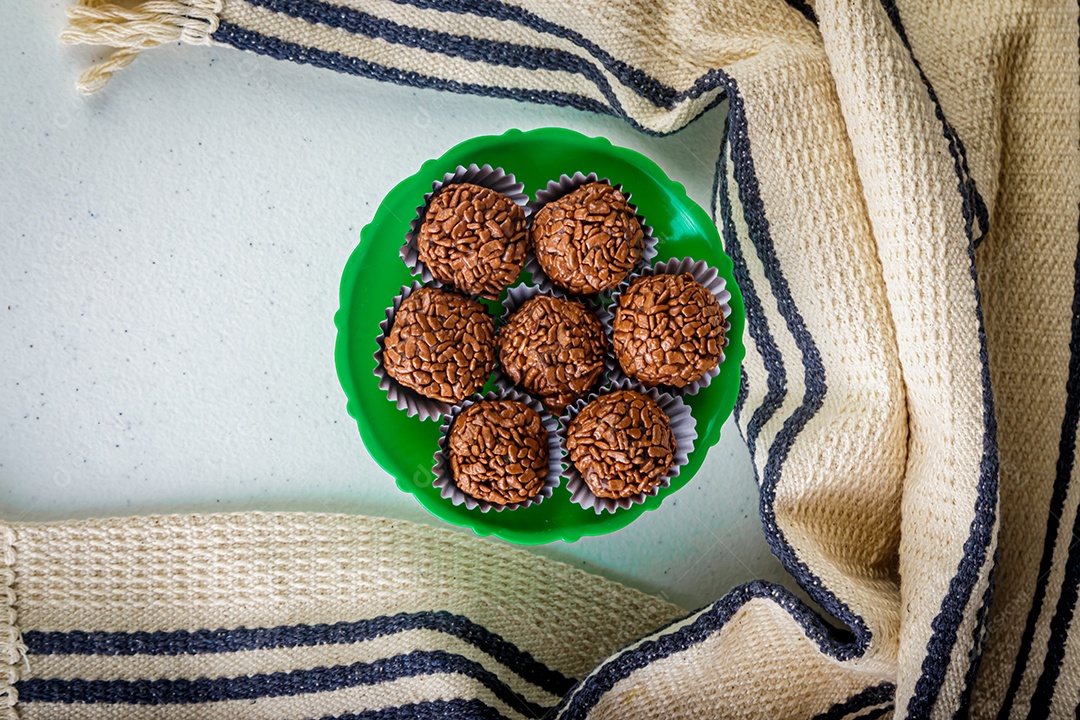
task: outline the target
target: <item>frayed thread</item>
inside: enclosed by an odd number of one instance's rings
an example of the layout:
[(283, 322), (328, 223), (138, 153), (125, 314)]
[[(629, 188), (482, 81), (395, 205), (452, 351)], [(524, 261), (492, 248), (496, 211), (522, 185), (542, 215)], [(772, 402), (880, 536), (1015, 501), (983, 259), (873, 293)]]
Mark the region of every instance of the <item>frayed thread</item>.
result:
[(61, 33), (60, 40), (66, 44), (87, 44), (111, 47), (116, 49), (109, 57), (86, 70), (75, 85), (83, 94), (92, 94), (104, 87), (116, 72), (130, 64), (141, 51), (166, 43), (181, 42), (197, 45), (211, 45), (211, 36), (218, 29), (222, 0), (149, 0), (129, 9), (104, 0), (81, 0), (67, 10), (68, 24)]

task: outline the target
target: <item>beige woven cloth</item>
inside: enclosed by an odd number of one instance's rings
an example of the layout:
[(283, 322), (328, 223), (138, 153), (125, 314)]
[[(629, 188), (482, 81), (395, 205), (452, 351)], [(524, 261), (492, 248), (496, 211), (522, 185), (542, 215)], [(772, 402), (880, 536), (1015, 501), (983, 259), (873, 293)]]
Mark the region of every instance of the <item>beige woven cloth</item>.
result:
[(895, 0), (672, 2), (569, 0), (198, 0), (147, 3), (131, 11), (83, 0), (64, 39), (115, 45), (119, 54), (83, 77), (86, 90), (97, 89), (138, 50), (163, 41), (219, 43), (336, 70), (413, 85), (567, 105), (620, 115), (648, 132), (674, 131), (726, 96), (730, 126), (717, 167), (716, 217), (747, 302), (748, 348), (738, 420), (759, 472), (762, 528), (780, 560), (831, 619), (830, 623), (776, 586), (754, 583), (658, 631), (681, 611), (617, 585), (496, 544), (399, 523), (361, 518), (267, 515), (133, 519), (5, 528), (7, 700), (21, 717), (520, 717), (609, 718), (792, 717), (1073, 717), (1080, 699), (1080, 642), (1070, 632), (1080, 584), (1080, 482), (1075, 457), (1080, 401), (1080, 315), (1077, 255), (1080, 220), (1080, 62), (1077, 3), (1069, 1), (922, 2)]

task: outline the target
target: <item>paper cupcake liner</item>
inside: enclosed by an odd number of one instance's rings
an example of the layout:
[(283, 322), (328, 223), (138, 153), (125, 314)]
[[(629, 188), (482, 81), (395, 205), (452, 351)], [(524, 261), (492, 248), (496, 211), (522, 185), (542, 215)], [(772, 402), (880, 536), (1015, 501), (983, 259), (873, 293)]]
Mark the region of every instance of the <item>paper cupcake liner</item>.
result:
[[(607, 349), (604, 356), (604, 368), (593, 389), (602, 388), (613, 379), (619, 368), (611, 350), (610, 333), (602, 318), (599, 317), (600, 309), (595, 305), (582, 302), (583, 298), (571, 295), (559, 288), (543, 290), (537, 285), (522, 283), (509, 288), (506, 296), (502, 302), (503, 312), (497, 321), (498, 331), (502, 331), (511, 315), (529, 300), (541, 293), (548, 294), (564, 300), (582, 303), (587, 310), (597, 315), (605, 334), (605, 338)], [(492, 380), (500, 390), (516, 389), (528, 393), (525, 389), (515, 384), (502, 368), (498, 363)]]
[[(510, 315), (531, 299), (542, 292), (560, 299), (581, 302), (581, 298), (570, 294), (560, 288), (541, 289), (538, 285), (521, 282), (508, 288), (506, 296), (500, 304), (503, 310), (501, 316), (497, 319), (500, 327), (504, 326)], [(591, 306), (585, 305), (588, 309), (593, 310)]]
[[(479, 508), (481, 512), (512, 510), (538, 504), (550, 496), (560, 483), (564, 463), (562, 445), (559, 438), (557, 421), (537, 399), (515, 389), (488, 393), (468, 399), (453, 407), (442, 422), (438, 447), (434, 457), (434, 486), (440, 489), (441, 498), (449, 499), (454, 505), (464, 505), (470, 510)], [(524, 501), (502, 505), (479, 500), (464, 493), (454, 482), (448, 453), (448, 437), (454, 421), (461, 412), (478, 401), (499, 399), (521, 402), (539, 413), (543, 424), (548, 434), (548, 449), (549, 453), (548, 476), (538, 494)]]
[[(726, 280), (713, 268), (703, 261), (695, 261), (690, 258), (668, 260), (631, 274), (621, 285), (612, 292), (610, 304), (603, 307), (597, 313), (608, 334), (608, 338), (613, 341), (613, 327), (615, 312), (618, 306), (619, 299), (633, 281), (639, 277), (665, 274), (676, 275), (690, 273), (696, 281), (705, 287), (719, 302), (725, 323), (724, 348), (730, 343), (731, 294), (726, 288)], [(665, 385), (657, 386), (662, 390), (676, 396), (693, 396), (706, 387), (720, 374), (725, 360), (725, 354), (723, 349), (716, 367), (706, 373), (702, 378), (681, 388)], [(616, 359), (615, 369), (612, 375), (614, 379), (634, 379), (629, 377), (619, 364), (612, 345), (612, 354)]]
[(429, 287), (440, 288), (445, 286), (438, 282), (424, 283), (415, 280), (410, 286), (402, 286), (399, 295), (394, 298), (391, 306), (387, 308), (385, 319), (379, 323), (378, 347), (374, 355), (376, 363), (374, 374), (379, 380), (379, 388), (387, 393), (388, 399), (396, 404), (397, 409), (405, 411), (408, 417), (417, 417), (422, 421), (437, 421), (450, 412), (454, 404), (429, 398), (399, 383), (386, 372), (383, 357), (385, 349), (385, 339), (393, 324), (396, 313), (403, 301), (421, 287)]
[(505, 172), (502, 168), (494, 168), (486, 164), (480, 167), (471, 163), (468, 167), (458, 166), (453, 173), (446, 173), (441, 181), (437, 180), (432, 182), (432, 191), (423, 196), (423, 203), (416, 208), (416, 213), (410, 224), (405, 240), (399, 251), (399, 256), (412, 275), (418, 275), (426, 283), (435, 280), (431, 272), (419, 258), (417, 238), (431, 199), (447, 184), (469, 183), (484, 187), (503, 194), (524, 210), (527, 224), (532, 210), (529, 204), (529, 199), (524, 190), (524, 184), (517, 182), (513, 175)]
[[(571, 494), (571, 501), (598, 514), (629, 508), (657, 494), (661, 489), (669, 487), (671, 479), (679, 475), (681, 467), (685, 465), (697, 439), (696, 422), (691, 413), (690, 407), (680, 398), (658, 389), (645, 386), (628, 379), (621, 379), (591, 394), (571, 405), (559, 420), (559, 438), (565, 454), (563, 476), (568, 479), (567, 488)], [(620, 499), (600, 498), (593, 494), (570, 459), (569, 453), (566, 449), (570, 424), (587, 404), (602, 396), (620, 390), (633, 390), (649, 397), (655, 401), (667, 416), (675, 438), (676, 446), (675, 460), (670, 470), (651, 491)]]
[[(594, 182), (600, 182), (611, 185), (609, 178), (598, 178), (596, 173), (584, 174), (576, 171), (572, 176), (562, 174), (558, 180), (549, 181), (545, 188), (537, 191), (535, 199), (529, 205), (532, 216), (545, 205), (570, 193), (583, 185)], [(636, 267), (647, 266), (657, 255), (657, 240), (653, 235), (653, 230), (645, 218), (638, 210), (637, 206), (630, 202), (632, 194), (624, 190), (621, 184), (612, 185), (623, 194), (631, 210), (635, 213), (644, 233), (644, 245), (643, 256)], [(554, 283), (543, 270), (533, 251), (529, 256), (524, 268), (532, 277), (532, 282), (546, 292), (557, 291), (568, 292)], [(583, 299), (587, 298), (595, 304), (603, 304), (602, 296), (608, 294), (604, 292), (596, 294), (579, 296)]]

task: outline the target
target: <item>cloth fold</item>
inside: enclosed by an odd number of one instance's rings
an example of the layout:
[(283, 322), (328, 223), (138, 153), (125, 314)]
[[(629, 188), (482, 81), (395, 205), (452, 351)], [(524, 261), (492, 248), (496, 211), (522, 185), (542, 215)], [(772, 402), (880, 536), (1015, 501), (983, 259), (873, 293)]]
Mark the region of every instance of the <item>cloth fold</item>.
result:
[[(204, 717), (215, 712), (272, 716), (645, 718), (650, 717), (1072, 717), (1080, 689), (1080, 645), (1069, 632), (1080, 589), (1080, 492), (1075, 459), (1080, 390), (1080, 7), (1068, 0), (942, 3), (884, 0), (682, 2), (493, 0), (224, 0), (207, 21), (205, 0), (189, 0), (191, 14), (169, 2), (169, 28), (196, 18), (213, 42), (301, 63), (408, 85), (563, 105), (619, 116), (646, 132), (669, 133), (727, 99), (728, 126), (717, 164), (714, 214), (747, 304), (747, 354), (737, 418), (758, 474), (762, 531), (785, 567), (829, 617), (828, 622), (781, 588), (752, 582), (689, 617), (661, 602), (490, 543), (386, 521), (308, 516), (241, 516), (135, 519), (10, 528), (9, 605), (14, 609), (5, 695), (25, 718), (118, 713)], [(92, 34), (76, 11), (67, 37), (121, 47), (130, 63), (132, 26), (100, 0), (81, 0), (98, 10)], [(522, 599), (505, 617), (484, 603)], [(18, 670), (20, 630), (30, 670)], [(241, 628), (262, 642), (230, 640)]]

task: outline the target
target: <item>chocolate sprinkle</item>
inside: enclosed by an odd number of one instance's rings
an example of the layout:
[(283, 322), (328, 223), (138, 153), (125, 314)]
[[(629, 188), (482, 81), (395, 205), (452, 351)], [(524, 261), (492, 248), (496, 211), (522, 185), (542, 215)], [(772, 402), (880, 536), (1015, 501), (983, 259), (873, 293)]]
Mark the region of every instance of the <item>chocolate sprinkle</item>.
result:
[(519, 276), (527, 255), (528, 241), (524, 211), (508, 197), (493, 190), (469, 183), (445, 185), (430, 201), (417, 237), (418, 256), (435, 278), (468, 294), (494, 299)]
[(526, 302), (512, 314), (499, 335), (499, 358), (503, 371), (513, 382), (540, 399), (549, 410), (559, 413), (569, 404), (591, 390), (602, 374), (607, 343), (602, 325), (595, 315), (579, 303), (546, 295), (537, 295)]
[(567, 448), (570, 460), (594, 495), (603, 498), (626, 498), (650, 491), (656, 487), (675, 462), (676, 441), (667, 416), (655, 401), (640, 393), (629, 390), (620, 390), (599, 397), (586, 405), (571, 422), (567, 431)]
[(538, 495), (545, 482), (549, 468), (548, 436), (540, 414), (523, 403), (506, 400), (487, 400), (477, 402), (464, 409), (454, 420), (448, 435), (448, 454), (454, 482), (465, 493), (479, 500), (500, 505), (521, 502)]
[(638, 220), (620, 191), (606, 183), (594, 182), (583, 185), (567, 195), (546, 204), (536, 213), (531, 231), (532, 242), (538, 263), (554, 284), (575, 294), (588, 295), (614, 288), (625, 279), (644, 256), (644, 233)]
[(480, 302), (440, 288), (423, 287), (415, 291), (400, 304), (384, 344), (383, 364), (388, 375), (401, 384), (428, 398), (450, 403), (459, 402), (480, 389), (486, 383), (494, 367), (496, 342), (493, 320)]
[(698, 380), (718, 365), (724, 346), (725, 323), (720, 305), (716, 298), (688, 273), (680, 275), (657, 275), (637, 277), (619, 297), (613, 325), (612, 342), (615, 355), (622, 369), (632, 378), (649, 385), (665, 385), (680, 388)]

